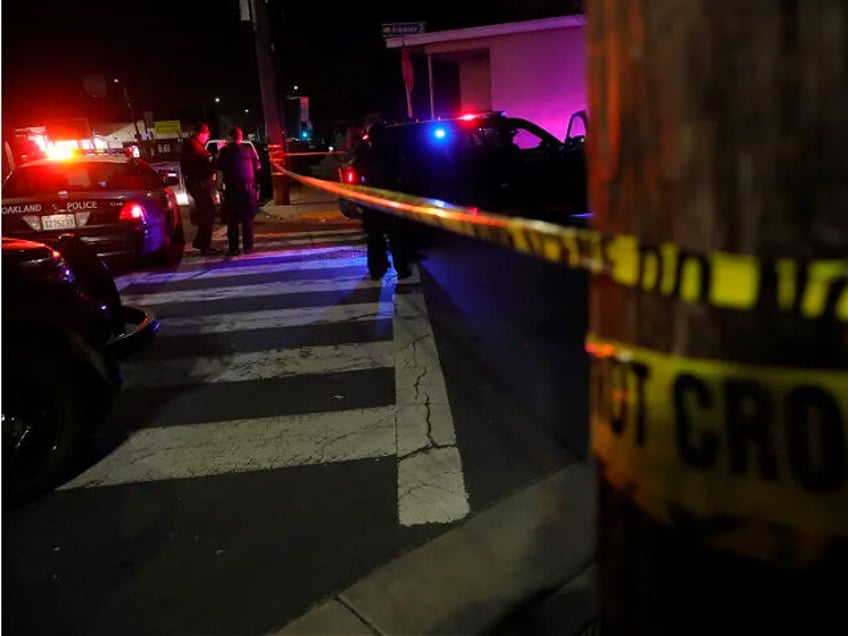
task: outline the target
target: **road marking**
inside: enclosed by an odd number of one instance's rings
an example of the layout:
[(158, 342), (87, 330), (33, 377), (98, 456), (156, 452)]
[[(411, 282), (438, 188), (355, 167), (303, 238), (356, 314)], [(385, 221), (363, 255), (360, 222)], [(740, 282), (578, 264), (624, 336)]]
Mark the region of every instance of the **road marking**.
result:
[(323, 236), (320, 234), (312, 234), (311, 238), (301, 238), (277, 240), (265, 240), (262, 244), (262, 249), (269, 248), (292, 246), (299, 246), (316, 244), (323, 245), (327, 245), (339, 243), (345, 243), (351, 245), (361, 244), (366, 241), (366, 235), (362, 234), (342, 236), (328, 234)]
[(449, 523), (465, 517), (470, 510), (459, 451), (457, 447), (453, 419), (441, 366), (423, 294), (416, 291), (397, 294), (395, 300), (395, 316), (393, 321), (395, 382), (396, 387), (398, 475), (398, 512), (401, 525), (408, 526), (430, 523)]
[[(120, 291), (137, 282), (164, 282), (208, 274), (232, 275), (237, 272), (257, 267), (271, 261), (269, 271), (286, 270), (293, 270), (302, 264), (309, 263), (326, 264), (330, 267), (335, 267), (332, 263), (349, 263), (365, 256), (349, 256), (350, 252), (365, 254), (365, 249), (357, 245), (340, 245), (257, 252), (240, 257), (237, 266), (229, 267), (221, 257), (195, 257), (189, 253), (177, 272), (146, 271), (129, 272), (116, 277), (116, 285)], [(346, 267), (346, 264), (337, 267)]]
[[(167, 291), (145, 294), (127, 294), (122, 299), (124, 303), (151, 306), (180, 303), (209, 301), (227, 299), (294, 294), (351, 291), (358, 289), (378, 289), (382, 287), (382, 280), (373, 281), (365, 275), (361, 276), (334, 278), (323, 280), (299, 280), (251, 285), (241, 285), (193, 290)], [(403, 282), (413, 284), (420, 280), (415, 276)]]
[[(445, 382), (423, 294), (403, 284), (398, 290), (396, 276), (388, 275), (382, 282), (356, 277), (331, 278), (333, 271), (364, 260), (359, 258), (265, 263), (240, 267), (152, 274), (135, 280), (143, 283), (162, 282), (164, 290), (150, 294), (127, 295), (124, 301), (150, 305), (321, 291), (348, 291), (361, 286), (395, 291), (393, 302), (270, 310), (164, 319), (163, 334), (178, 336), (366, 320), (392, 317), (393, 340), (388, 341), (243, 353), (223, 356), (131, 361), (124, 364), (127, 389), (232, 382), (306, 374), (329, 374), (352, 370), (395, 367), (395, 404), (390, 407), (152, 428), (135, 431), (123, 445), (63, 488), (88, 487), (259, 470), (395, 455), (398, 459), (397, 498), (399, 524), (451, 523), (466, 516), (470, 509)], [(305, 271), (327, 268), (327, 279), (225, 287), (192, 291), (167, 291), (168, 281), (279, 271)], [(416, 266), (413, 276), (402, 283), (421, 282)]]
[(64, 485), (60, 489), (84, 488), (263, 470), (392, 456), (395, 452), (395, 409), (391, 407), (244, 420), (229, 421), (145, 429), (134, 432), (126, 442), (94, 466)]
[(215, 357), (196, 357), (159, 360), (132, 361), (124, 363), (125, 376), (124, 389), (131, 389), (185, 386), (199, 384), (234, 382), (285, 377), (310, 374), (329, 374), (393, 366), (393, 350), (391, 341), (372, 342), (308, 347), (234, 354)]
[(350, 257), (348, 258), (340, 258), (289, 262), (281, 261), (269, 263), (258, 260), (256, 264), (229, 268), (220, 266), (214, 269), (198, 270), (182, 270), (175, 272), (148, 274), (142, 278), (132, 280), (130, 284), (141, 283), (145, 284), (154, 283), (164, 284), (184, 280), (206, 280), (224, 277), (231, 277), (242, 273), (249, 274), (256, 274), (282, 272), (292, 272), (322, 270), (329, 270), (345, 268), (362, 267), (364, 273), (367, 269), (367, 262), (365, 257)]
[(208, 289), (167, 291), (145, 294), (128, 294), (122, 299), (126, 303), (147, 306), (228, 299), (236, 299), (248, 297), (282, 295), (321, 292), (330, 292), (351, 291), (356, 288), (380, 288), (380, 281), (372, 281), (365, 276), (357, 277), (335, 278), (324, 280), (301, 280), (251, 285), (238, 285)]
[(381, 301), (377, 303), (366, 303), (360, 304), (278, 309), (236, 313), (168, 318), (162, 326), (160, 335), (169, 337), (202, 334), (225, 333), (234, 331), (292, 327), (310, 325), (326, 325), (345, 322), (363, 322), (391, 318), (394, 312), (394, 304), (390, 301)]
[[(335, 229), (323, 229), (315, 231), (286, 232), (284, 236), (293, 238), (316, 237), (321, 237), (327, 235), (332, 235), (345, 236), (349, 238), (364, 238), (366, 235), (361, 228), (361, 223), (353, 227), (338, 227)], [(263, 246), (267, 238), (271, 242), (281, 242), (280, 233), (255, 233), (253, 238), (257, 241), (261, 241)]]

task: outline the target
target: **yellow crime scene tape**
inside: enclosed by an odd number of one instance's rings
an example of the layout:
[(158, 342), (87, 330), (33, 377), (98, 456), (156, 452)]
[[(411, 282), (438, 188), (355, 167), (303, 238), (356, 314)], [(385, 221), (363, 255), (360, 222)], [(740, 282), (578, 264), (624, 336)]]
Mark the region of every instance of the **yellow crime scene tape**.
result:
[[(702, 534), (703, 539), (762, 558), (803, 561), (813, 555), (802, 552), (816, 545), (815, 537), (848, 537), (848, 374), (843, 370), (815, 370), (782, 368), (679, 357), (589, 335), (586, 347), (592, 357), (591, 386), (592, 396), (591, 435), (593, 451), (608, 481), (657, 518)], [(794, 540), (789, 546), (769, 544), (761, 530), (765, 527), (797, 530), (814, 539), (805, 547)], [(790, 548), (802, 554), (788, 554)]]
[[(848, 537), (848, 372), (841, 370), (806, 370), (686, 358), (589, 336), (585, 347), (592, 356), (592, 448), (608, 480), (644, 510), (667, 523), (698, 533), (705, 541), (756, 557), (786, 563), (804, 563), (818, 557), (832, 537)], [(765, 259), (721, 252), (694, 253), (670, 243), (647, 247), (631, 236), (606, 236), (596, 231), (501, 215), (380, 189), (326, 181), (276, 167), (303, 184), (393, 214), (611, 279), (614, 283), (667, 297), (732, 310), (780, 310), (808, 319), (848, 321), (848, 260)]]
[(810, 319), (822, 318), (848, 322), (848, 259), (805, 261), (786, 258), (767, 260), (745, 255), (720, 252), (697, 253), (668, 242), (654, 246), (641, 245), (636, 237), (623, 235), (608, 236), (593, 230), (563, 226), (543, 221), (507, 216), (382, 189), (334, 182), (298, 174), (275, 163), (276, 169), (301, 183), (371, 207), (462, 235), (482, 240), (555, 263), (586, 270), (595, 275), (603, 275), (620, 285), (690, 302), (731, 310), (745, 310), (774, 308)]

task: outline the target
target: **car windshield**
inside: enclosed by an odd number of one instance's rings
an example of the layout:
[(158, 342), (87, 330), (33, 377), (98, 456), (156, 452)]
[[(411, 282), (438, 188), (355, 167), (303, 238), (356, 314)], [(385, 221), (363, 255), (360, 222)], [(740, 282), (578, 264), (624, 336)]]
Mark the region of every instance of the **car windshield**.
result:
[(547, 145), (554, 147), (559, 146), (559, 141), (551, 134), (542, 128), (528, 121), (520, 119), (508, 119), (500, 121), (482, 121), (479, 126), (471, 126), (467, 128), (466, 142), (469, 147), (498, 148), (514, 146), (522, 150), (537, 148)]
[(9, 177), (3, 188), (4, 198), (50, 195), (59, 192), (79, 192), (113, 190), (144, 190), (161, 186), (161, 180), (152, 169), (134, 163), (84, 162), (54, 163), (24, 166), (14, 171)]

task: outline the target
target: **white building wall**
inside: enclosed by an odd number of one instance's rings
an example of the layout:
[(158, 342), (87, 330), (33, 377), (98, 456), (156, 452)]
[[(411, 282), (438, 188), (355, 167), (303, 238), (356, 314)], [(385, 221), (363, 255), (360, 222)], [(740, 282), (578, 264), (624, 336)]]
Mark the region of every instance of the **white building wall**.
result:
[[(564, 139), (569, 118), (574, 111), (587, 108), (585, 67), (586, 59), (583, 26), (529, 33), (514, 34), (492, 38), (489, 42), (491, 74), (491, 93), (492, 109), (506, 111), (506, 115), (525, 118), (546, 129), (560, 139)], [(461, 85), (463, 93), (466, 87)]]
[(461, 110), (465, 112), (492, 110), (491, 81), (490, 61), (487, 54), (482, 53), (473, 58), (465, 60), (459, 65), (460, 83), (461, 88), (460, 92)]

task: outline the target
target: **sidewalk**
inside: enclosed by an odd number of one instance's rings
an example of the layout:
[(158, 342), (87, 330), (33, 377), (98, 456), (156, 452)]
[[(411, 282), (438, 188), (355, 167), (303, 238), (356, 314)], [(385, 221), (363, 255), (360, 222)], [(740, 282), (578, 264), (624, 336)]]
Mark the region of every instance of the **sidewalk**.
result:
[(591, 624), (597, 613), (595, 597), (595, 497), (593, 468), (585, 462), (576, 462), (534, 485), (511, 496), (437, 538), (387, 564), (274, 633), (284, 635), (329, 634), (399, 635), (420, 634), (487, 634), (497, 636), (512, 634), (554, 634), (565, 636), (595, 633)]
[(292, 184), (290, 192), (290, 205), (278, 205), (270, 202), (261, 207), (257, 213), (255, 223), (257, 228), (262, 225), (273, 225), (275, 231), (298, 231), (308, 227), (314, 230), (324, 231), (361, 229), (361, 221), (357, 219), (349, 219), (340, 212), (337, 199), (325, 192), (297, 184)]

